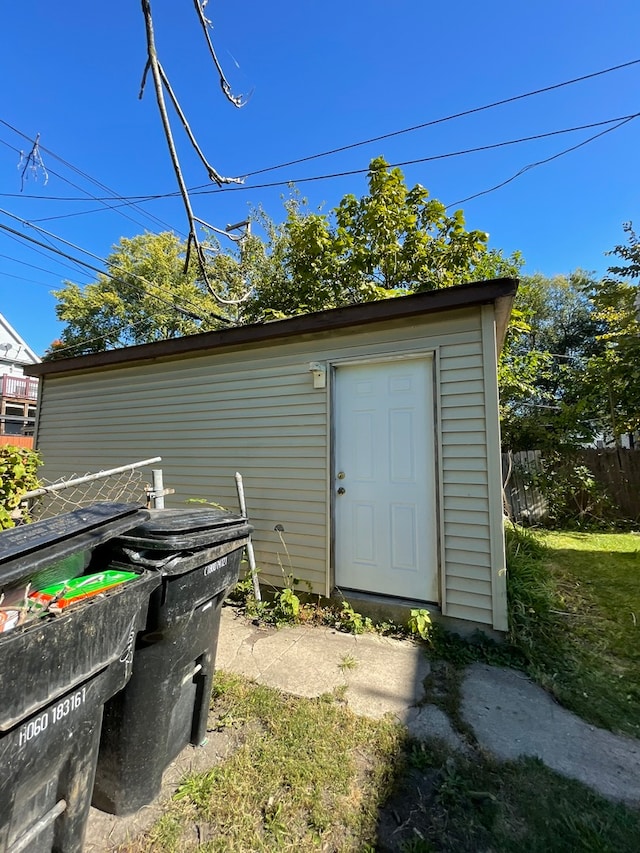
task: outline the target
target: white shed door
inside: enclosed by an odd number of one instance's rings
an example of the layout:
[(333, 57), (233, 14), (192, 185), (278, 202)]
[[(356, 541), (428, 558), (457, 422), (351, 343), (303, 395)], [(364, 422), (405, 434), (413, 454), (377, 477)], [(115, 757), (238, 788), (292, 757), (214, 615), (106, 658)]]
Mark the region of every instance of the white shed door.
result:
[(335, 577), (337, 587), (433, 602), (438, 602), (436, 497), (432, 357), (345, 366), (336, 368), (333, 471), (335, 558)]

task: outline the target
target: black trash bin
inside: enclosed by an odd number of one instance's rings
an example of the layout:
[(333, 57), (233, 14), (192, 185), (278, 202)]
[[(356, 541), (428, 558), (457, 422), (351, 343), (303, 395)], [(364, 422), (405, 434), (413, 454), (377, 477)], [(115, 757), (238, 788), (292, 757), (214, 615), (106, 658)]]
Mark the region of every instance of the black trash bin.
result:
[[(160, 578), (155, 573), (135, 568), (135, 576), (122, 584), (69, 606), (41, 614), (19, 625), (5, 624), (0, 639), (0, 852), (23, 853), (81, 853), (90, 806), (104, 702), (125, 685), (130, 675), (137, 632), (145, 626), (149, 599)], [(134, 526), (149, 515), (134, 504), (97, 504), (48, 520), (0, 532), (0, 590), (4, 595), (4, 617), (24, 599), (28, 587), (37, 589), (84, 575), (106, 571), (109, 557), (102, 543)]]
[(205, 738), (222, 602), (230, 587), (237, 581), (241, 555), (252, 528), (245, 518), (212, 509), (152, 510), (150, 520), (114, 542), (121, 564), (155, 569), (162, 575), (162, 586), (152, 594), (147, 628), (136, 644), (133, 674), (125, 689), (106, 704), (96, 777), (93, 804), (104, 811), (119, 815), (130, 813), (151, 802), (159, 794), (164, 770), (187, 744), (202, 744)]

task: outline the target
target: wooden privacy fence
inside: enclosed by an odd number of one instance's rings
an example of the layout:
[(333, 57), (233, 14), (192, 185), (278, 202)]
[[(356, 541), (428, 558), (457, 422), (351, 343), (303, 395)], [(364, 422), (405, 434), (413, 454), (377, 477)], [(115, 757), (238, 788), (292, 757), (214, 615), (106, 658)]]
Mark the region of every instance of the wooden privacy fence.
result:
[(532, 474), (542, 471), (542, 455), (540, 451), (522, 451), (514, 453), (510, 451), (502, 454), (502, 470), (504, 505), (505, 511), (509, 518), (518, 523), (533, 524), (540, 523), (545, 517), (547, 510), (547, 503), (541, 492), (530, 482)]
[[(586, 466), (617, 508), (621, 519), (640, 520), (640, 451), (621, 448), (607, 449), (583, 448), (566, 454), (561, 464)], [(533, 524), (543, 522), (548, 506), (543, 494), (531, 481), (536, 472), (542, 472), (543, 455), (540, 450), (502, 453), (503, 488), (505, 511), (510, 518), (519, 523)]]

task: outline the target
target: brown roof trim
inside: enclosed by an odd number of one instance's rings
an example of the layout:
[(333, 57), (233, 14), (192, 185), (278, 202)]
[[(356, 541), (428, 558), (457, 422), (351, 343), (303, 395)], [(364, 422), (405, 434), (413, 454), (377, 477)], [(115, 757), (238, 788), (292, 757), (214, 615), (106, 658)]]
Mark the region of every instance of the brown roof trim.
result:
[[(44, 362), (26, 367), (24, 372), (37, 377), (123, 364), (129, 364), (206, 351), (220, 347), (247, 344), (386, 321), (507, 300), (506, 310), (499, 313), (508, 320), (510, 306), (518, 286), (518, 280), (510, 277), (481, 282), (477, 282), (399, 297), (307, 314), (273, 322), (247, 325), (87, 355)], [(503, 337), (505, 329), (499, 328), (499, 342)]]

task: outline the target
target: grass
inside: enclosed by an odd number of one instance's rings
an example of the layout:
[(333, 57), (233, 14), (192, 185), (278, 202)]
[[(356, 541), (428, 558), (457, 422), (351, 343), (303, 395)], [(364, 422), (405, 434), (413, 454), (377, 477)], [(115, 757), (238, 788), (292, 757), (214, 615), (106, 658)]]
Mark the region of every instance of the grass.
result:
[(286, 696), (275, 690), (244, 681), (239, 677), (217, 673), (214, 691), (214, 718), (226, 724), (231, 713), (241, 734), (242, 744), (228, 760), (206, 772), (185, 777), (166, 815), (142, 844), (132, 849), (150, 851), (188, 851), (193, 825), (200, 827), (200, 834), (211, 839), (197, 849), (201, 851), (251, 851), (304, 849), (362, 850), (362, 843), (374, 838), (379, 805), (389, 790), (393, 768), (405, 735), (397, 724), (356, 717), (331, 695), (313, 701)]
[(152, 831), (121, 850), (131, 853), (186, 853), (190, 851), (247, 853), (303, 850), (347, 853), (451, 851), (457, 853), (476, 851), (551, 853), (578, 850), (626, 853), (636, 850), (640, 830), (640, 814), (604, 800), (579, 783), (562, 778), (533, 759), (500, 764), (479, 753), (452, 754), (439, 743), (412, 741), (397, 723), (358, 718), (330, 695), (314, 700), (291, 697), (235, 676), (217, 673), (211, 722), (226, 729), (232, 719), (238, 747), (230, 756), (207, 772), (187, 776)]
[[(436, 742), (414, 742), (396, 723), (356, 718), (343, 703), (345, 687), (316, 700), (301, 699), (221, 673), (216, 676), (211, 726), (236, 737), (237, 747), (231, 756), (205, 773), (188, 775), (153, 830), (122, 850), (131, 853), (190, 853), (298, 851), (445, 853), (564, 853), (568, 851), (635, 853), (640, 835), (640, 813), (601, 798), (583, 785), (555, 774), (534, 758), (500, 764), (477, 749), (458, 712), (462, 666), (473, 660), (521, 667), (562, 702), (592, 723), (640, 737), (640, 536), (627, 533), (544, 533), (513, 529), (507, 537), (510, 642), (500, 646), (480, 637), (469, 643), (434, 626), (429, 643), (433, 662), (429, 696), (444, 709), (469, 746), (465, 753), (455, 753)], [(354, 666), (353, 656), (345, 655), (338, 665), (344, 674)]]
[(640, 737), (640, 536), (632, 533), (583, 533), (549, 532), (533, 534), (520, 531), (512, 536), (510, 547), (510, 593), (512, 616), (512, 639), (516, 652), (525, 658), (524, 668), (563, 704), (594, 724)]

